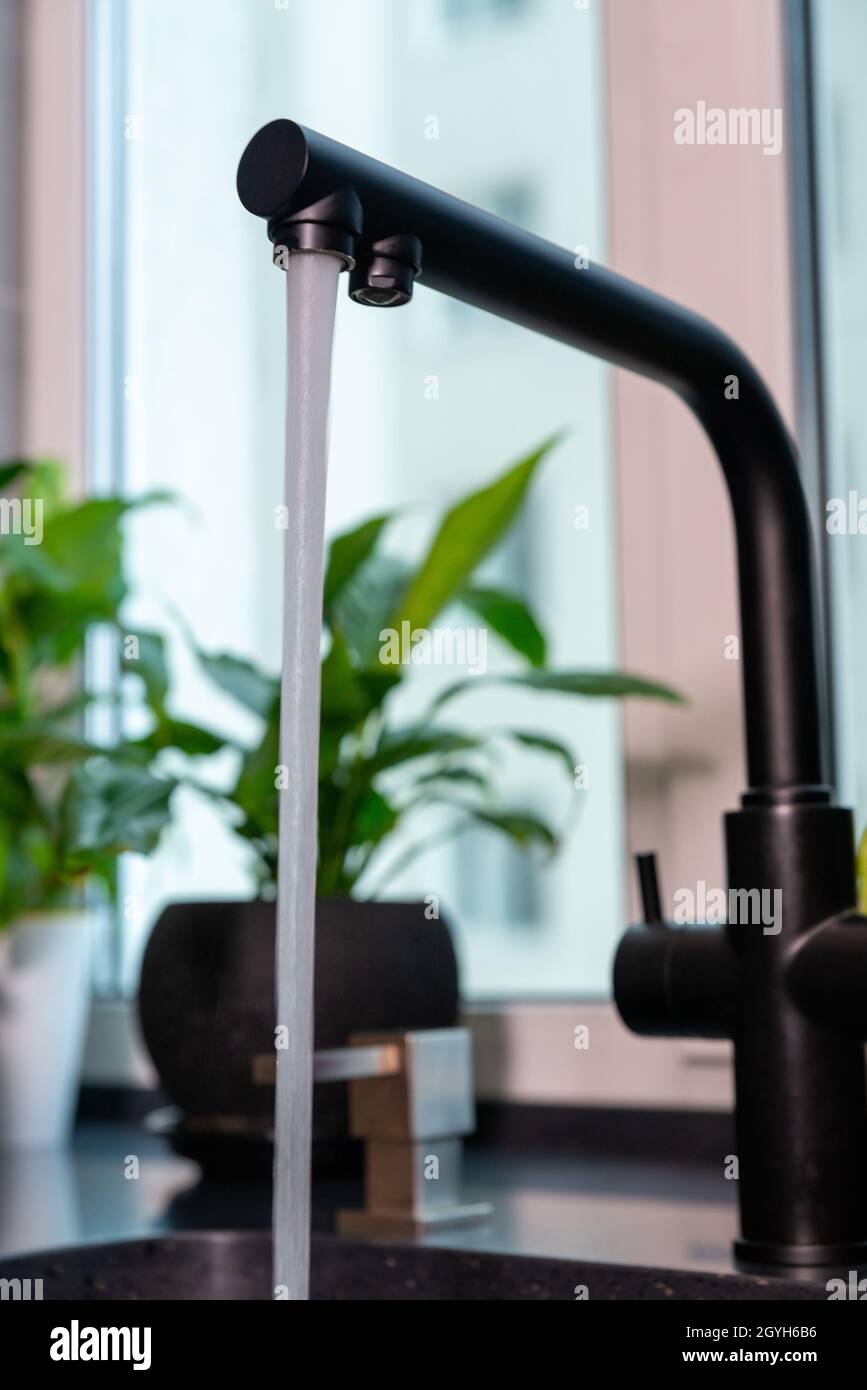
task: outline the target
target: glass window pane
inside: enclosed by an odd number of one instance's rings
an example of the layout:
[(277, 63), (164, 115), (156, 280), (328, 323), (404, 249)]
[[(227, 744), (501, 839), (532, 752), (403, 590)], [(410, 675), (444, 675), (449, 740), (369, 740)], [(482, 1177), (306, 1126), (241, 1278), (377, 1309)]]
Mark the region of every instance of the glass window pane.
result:
[(834, 682), (838, 735), (838, 778), (841, 801), (855, 807), (858, 833), (867, 825), (867, 762), (863, 733), (867, 723), (867, 645), (863, 638), (863, 614), (867, 600), (867, 412), (863, 385), (867, 362), (867, 286), (863, 265), (863, 248), (867, 241), (867, 179), (861, 155), (867, 132), (867, 92), (863, 79), (863, 56), (867, 42), (867, 8), (855, 0), (839, 0), (813, 8), (814, 71), (816, 87), (818, 214), (822, 303), (822, 344), (827, 470), (819, 524), (823, 524), (833, 592)]
[[(262, 226), (242, 210), (233, 185), (237, 160), (251, 133), (275, 115), (288, 115), (557, 241), (605, 259), (601, 32), (597, 11), (514, 1), (396, 6), (381, 0), (319, 0), (315, 6), (253, 6), (243, 0), (129, 0), (125, 43), (128, 84), (122, 145), (124, 217), (124, 477), (128, 489), (174, 488), (188, 505), (153, 510), (136, 526), (133, 562), (140, 598), (129, 621), (158, 626), (176, 609), (203, 648), (236, 652), (276, 670), (279, 662), (281, 533), (273, 523), (281, 493), (284, 367), (283, 283), (271, 264)], [(422, 283), (409, 310), (385, 314), (363, 311), (340, 295), (333, 388), (328, 517), (329, 535), (386, 509), (405, 513), (388, 540), (395, 552), (418, 556), (443, 509), (559, 429), (565, 436), (540, 473), (521, 521), (483, 575), (530, 600), (548, 634), (551, 662), (564, 667), (613, 667), (618, 663), (608, 370), (597, 362), (425, 290)], [(611, 950), (622, 924), (622, 774), (617, 707), (499, 689), (456, 702), (452, 718), (468, 729), (514, 724), (566, 740), (585, 769), (579, 790), (566, 770), (530, 751), (497, 758), (507, 803), (568, 825), (563, 851), (548, 864), (479, 829), (439, 846), (443, 814), (425, 814), (386, 851), (363, 888), (396, 898), (438, 896), (458, 932), (465, 993), (472, 998), (608, 993)], [(129, 868), (135, 923), (127, 932), (126, 970), (132, 982), (146, 931), (162, 903), (180, 897), (244, 896), (252, 890), (244, 850), (214, 809), (189, 793), (180, 822), (154, 861)], [(174, 645), (179, 711), (250, 740), (256, 728), (213, 694), (178, 640)], [(403, 705), (407, 719), (460, 668), (416, 672)], [(511, 670), (516, 659), (492, 637), (488, 665)], [(428, 848), (399, 871), (406, 848), (419, 840)], [(485, 43), (470, 43), (468, 29), (485, 19)]]

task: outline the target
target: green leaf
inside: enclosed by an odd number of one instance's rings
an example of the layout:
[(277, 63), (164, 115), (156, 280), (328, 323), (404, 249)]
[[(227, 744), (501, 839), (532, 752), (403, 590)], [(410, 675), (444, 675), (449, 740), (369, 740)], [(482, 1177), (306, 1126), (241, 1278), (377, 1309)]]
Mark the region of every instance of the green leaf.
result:
[(527, 811), (500, 811), (444, 797), (436, 797), (441, 803), (462, 812), (473, 821), (507, 836), (517, 847), (524, 849), (536, 845), (551, 850), (555, 849), (559, 842), (556, 832), (537, 814)]
[[(389, 555), (376, 554), (355, 573), (342, 589), (328, 611), (328, 622), (332, 631), (339, 630), (358, 665), (374, 669), (379, 663), (379, 654), (382, 643), (381, 632), (391, 625), (391, 616), (400, 597), (406, 590), (412, 571), (405, 562)], [(398, 674), (404, 668), (397, 667)]]
[(861, 837), (858, 847), (856, 865), (857, 889), (857, 903), (858, 911), (863, 914), (867, 913), (867, 830), (866, 828)]
[(370, 710), (370, 702), (351, 658), (348, 646), (341, 632), (337, 630), (332, 633), (331, 647), (321, 666), (321, 704), (324, 715), (330, 723), (339, 722), (348, 727), (363, 720)]
[(85, 740), (71, 737), (52, 724), (34, 721), (15, 726), (0, 728), (0, 757), (15, 759), (28, 766), (41, 766), (81, 760), (104, 750)]
[(244, 756), (236, 785), (231, 794), (231, 799), (251, 822), (253, 834), (268, 833), (276, 834), (278, 822), (278, 794), (275, 781), (277, 767), (279, 763), (279, 698), (277, 698), (268, 719), (264, 736), (259, 745)]
[[(0, 563), (5, 574), (14, 576), (28, 585), (46, 591), (54, 599), (68, 594), (75, 589), (75, 580), (58, 564), (53, 561), (43, 545), (27, 544), (28, 538), (19, 533), (8, 533), (0, 541)], [(35, 596), (37, 602), (40, 596), (37, 592)]]
[(32, 468), (32, 464), (25, 460), (13, 460), (0, 465), (0, 490), (5, 490), (18, 478), (24, 473), (29, 472)]
[(531, 750), (545, 753), (558, 758), (564, 765), (571, 778), (575, 771), (575, 756), (572, 750), (559, 740), (546, 735), (527, 731), (509, 730), (504, 730), (502, 735)]
[(25, 535), (7, 535), (0, 541), (0, 567), (6, 576), (15, 576), (14, 602), (17, 620), (27, 638), (27, 662), (64, 664), (81, 650), (88, 627), (100, 622), (117, 622), (118, 610), (127, 594), (124, 576), (122, 518), (132, 509), (165, 500), (163, 494), (152, 493), (136, 499), (96, 498), (74, 506), (46, 512), (41, 546), (28, 545)]
[(486, 793), (490, 790), (488, 778), (475, 769), (459, 765), (450, 765), (433, 769), (416, 777), (414, 783), (416, 789), (420, 788), (424, 789), (442, 782), (467, 785)]
[(124, 660), (123, 669), (140, 675), (156, 725), (150, 736), (107, 749), (79, 736), (79, 714), (91, 703), (107, 699), (121, 704), (117, 691), (98, 695), (80, 691), (67, 666), (81, 654), (92, 627), (105, 622), (124, 634), (118, 613), (127, 591), (124, 563), (125, 517), (135, 509), (170, 499), (165, 492), (132, 498), (96, 497), (67, 502), (67, 470), (52, 459), (30, 461), (12, 460), (0, 466), (0, 488), (13, 489), (12, 497), (43, 504), (40, 512), (22, 519), (42, 524), (41, 544), (26, 544), (36, 536), (13, 531), (0, 537), (0, 920), (9, 921), (18, 911), (66, 903), (84, 877), (100, 877), (112, 891), (116, 889), (116, 856), (127, 850), (148, 853), (169, 820), (170, 800), (178, 780), (156, 775), (149, 766), (163, 749), (179, 749), (191, 756), (220, 751), (225, 740), (193, 723), (168, 717), (165, 710), (169, 687), (163, 639), (155, 633), (141, 633), (137, 661)]
[(362, 566), (371, 554), (385, 525), (391, 520), (391, 515), (387, 514), (369, 519), (350, 531), (335, 538), (330, 545), (324, 583), (324, 608), (329, 608), (348, 582)]
[(546, 659), (546, 641), (532, 613), (520, 597), (494, 589), (468, 586), (461, 590), (458, 596), (459, 600), (479, 616), (485, 624), (535, 667), (543, 666)]
[[(143, 682), (147, 704), (152, 711), (160, 715), (164, 710), (169, 687), (169, 678), (166, 657), (166, 644), (163, 635), (152, 632), (124, 633), (122, 644), (121, 667), (124, 672), (137, 675)], [(130, 635), (136, 639), (139, 654), (135, 657), (126, 655), (127, 639)]]
[(0, 490), (7, 490), (15, 481), (21, 484), (14, 490), (19, 495), (42, 501), (45, 514), (52, 511), (63, 501), (66, 493), (67, 470), (58, 460), (47, 458), (8, 460), (0, 468)]
[(5, 924), (27, 909), (45, 907), (53, 896), (52, 890), (46, 891), (46, 887), (52, 880), (52, 872), (55, 867), (55, 851), (50, 832), (47, 827), (37, 822), (11, 827), (7, 818), (0, 826), (0, 924)]
[(474, 676), (453, 684), (440, 693), (432, 705), (435, 710), (459, 694), (492, 683), (513, 685), (544, 692), (594, 698), (618, 698), (633, 697), (657, 699), (679, 704), (685, 703), (684, 697), (672, 688), (631, 674), (613, 671), (556, 671), (540, 670), (523, 673), (497, 673), (486, 676)]
[(484, 738), (474, 735), (422, 726), (417, 726), (409, 729), (386, 731), (381, 737), (373, 754), (369, 760), (369, 767), (373, 775), (406, 762), (436, 755), (441, 756), (463, 751), (476, 750), (483, 746)]
[(174, 749), (190, 757), (209, 756), (221, 751), (231, 744), (226, 739), (207, 729), (190, 722), (169, 717), (165, 717), (158, 722), (151, 733), (138, 740), (133, 741), (132, 745), (152, 754), (168, 749)]
[(399, 668), (378, 667), (370, 669), (359, 668), (353, 660), (352, 654), (341, 630), (335, 628), (332, 632), (331, 647), (321, 666), (321, 702), (323, 722), (332, 726), (339, 725), (346, 731), (353, 726), (362, 724), (382, 703), (389, 692), (400, 680)]
[(491, 484), (463, 499), (450, 509), (443, 519), (427, 555), (394, 611), (390, 626), (399, 627), (401, 620), (409, 620), (412, 630), (428, 627), (439, 613), (462, 589), (477, 566), (502, 539), (517, 517), (536, 469), (558, 441), (560, 436), (553, 436)]
[(78, 584), (89, 592), (100, 593), (116, 602), (123, 594), (121, 519), (129, 509), (128, 504), (120, 498), (94, 498), (66, 510), (47, 526), (43, 542), (44, 554), (64, 573), (65, 589)]
[(108, 601), (122, 597), (122, 533), (120, 525), (122, 518), (133, 509), (167, 500), (165, 493), (150, 493), (139, 498), (97, 497), (78, 504), (46, 519), (41, 547), (19, 547), (23, 551), (39, 549), (42, 558), (59, 577), (57, 582), (60, 593), (67, 593), (74, 587), (79, 587), (92, 596), (101, 595), (102, 601), (100, 607), (104, 610)]
[(144, 768), (105, 757), (93, 759), (74, 771), (67, 785), (61, 808), (62, 842), (65, 859), (73, 863), (86, 864), (88, 857), (97, 854), (117, 854), (128, 851), (148, 854), (153, 850), (170, 818), (169, 802), (177, 783), (172, 779), (156, 777)]
[(348, 730), (342, 721), (335, 722), (329, 721), (323, 718), (320, 725), (318, 774), (321, 783), (325, 779), (331, 777), (337, 770), (340, 765), (341, 749)]
[(387, 800), (384, 796), (373, 788), (369, 788), (360, 801), (354, 816), (354, 843), (359, 844), (377, 843), (394, 828), (398, 818), (398, 812)]
[(279, 693), (280, 683), (278, 678), (265, 674), (251, 662), (230, 654), (209, 654), (198, 650), (197, 655), (201, 667), (217, 687), (248, 709), (264, 718), (268, 716)]
[(558, 837), (554, 830), (538, 816), (529, 812), (499, 812), (472, 807), (470, 814), (474, 820), (507, 836), (521, 849), (537, 845), (552, 850), (558, 846)]

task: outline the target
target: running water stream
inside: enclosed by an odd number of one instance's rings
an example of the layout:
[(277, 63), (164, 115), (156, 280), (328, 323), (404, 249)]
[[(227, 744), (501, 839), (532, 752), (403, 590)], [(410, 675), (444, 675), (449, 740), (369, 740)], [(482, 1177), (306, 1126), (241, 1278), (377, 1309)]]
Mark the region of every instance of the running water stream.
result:
[(337, 281), (343, 262), (329, 254), (300, 251), (286, 258), (288, 375), (284, 500), (287, 511), (284, 559), (280, 759), (287, 786), (279, 792), (279, 827), (276, 967), (278, 1045), (277, 1049), (273, 1220), (275, 1296), (304, 1301), (309, 1294), (313, 993), (321, 638), (328, 409)]

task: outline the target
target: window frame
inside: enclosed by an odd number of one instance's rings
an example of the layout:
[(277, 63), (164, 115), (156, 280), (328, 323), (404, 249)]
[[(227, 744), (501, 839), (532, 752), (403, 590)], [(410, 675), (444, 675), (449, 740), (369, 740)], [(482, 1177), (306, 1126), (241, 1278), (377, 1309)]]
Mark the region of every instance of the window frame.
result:
[[(580, 1000), (534, 1004), (514, 1001), (468, 1007), (463, 1015), (474, 1036), (478, 1092), (483, 1099), (501, 1102), (672, 1108), (730, 1109), (731, 1102), (730, 1045), (675, 1039), (648, 1040), (631, 1035), (620, 1022), (613, 1002)], [(103, 303), (93, 310), (100, 315), (105, 336), (99, 360), (91, 359), (89, 397), (92, 450), (90, 484), (94, 487), (116, 485), (123, 445), (122, 400), (117, 364), (123, 361), (124, 326), (116, 305)], [(92, 1048), (85, 1079), (141, 1084), (145, 1072), (138, 1063), (113, 1068), (106, 1060), (107, 1041)], [(115, 0), (89, 0), (94, 32), (109, 50), (119, 39), (122, 5)], [(117, 1039), (117, 1029), (133, 1030), (134, 1002), (114, 997), (101, 1006), (113, 1025), (102, 1029), (102, 1038)], [(91, 203), (92, 214), (110, 224), (117, 211), (108, 199)], [(575, 1049), (574, 1028), (583, 1022), (590, 1028), (590, 1048)], [(122, 81), (113, 96), (114, 121), (123, 111)], [(121, 350), (113, 354), (106, 348), (109, 341)], [(92, 55), (91, 62), (104, 60), (105, 53)], [(608, 46), (607, 62), (617, 61)], [(112, 403), (105, 407), (106, 389)]]

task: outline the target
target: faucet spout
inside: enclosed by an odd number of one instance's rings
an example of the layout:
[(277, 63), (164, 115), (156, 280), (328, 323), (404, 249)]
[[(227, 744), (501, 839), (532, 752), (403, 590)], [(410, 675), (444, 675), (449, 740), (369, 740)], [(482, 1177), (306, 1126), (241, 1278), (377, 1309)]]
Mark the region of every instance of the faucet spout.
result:
[(356, 256), (371, 256), (385, 238), (408, 237), (421, 246), (419, 283), (652, 379), (675, 391), (700, 420), (716, 451), (728, 485), (737, 537), (748, 780), (755, 799), (828, 800), (822, 752), (811, 535), (794, 446), (762, 378), (736, 344), (706, 319), (593, 263), (578, 269), (574, 254), (290, 120), (275, 120), (261, 129), (248, 144), (238, 169), (238, 193), (246, 209), (268, 220), (271, 233), (336, 193), (348, 196), (361, 213)]

